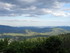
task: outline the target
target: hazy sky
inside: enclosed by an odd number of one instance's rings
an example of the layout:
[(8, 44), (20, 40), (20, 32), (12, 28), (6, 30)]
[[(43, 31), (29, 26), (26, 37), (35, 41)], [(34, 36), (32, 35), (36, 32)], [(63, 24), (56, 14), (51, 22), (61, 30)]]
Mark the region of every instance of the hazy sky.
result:
[(0, 25), (4, 25), (17, 26), (70, 26), (70, 0), (0, 0)]

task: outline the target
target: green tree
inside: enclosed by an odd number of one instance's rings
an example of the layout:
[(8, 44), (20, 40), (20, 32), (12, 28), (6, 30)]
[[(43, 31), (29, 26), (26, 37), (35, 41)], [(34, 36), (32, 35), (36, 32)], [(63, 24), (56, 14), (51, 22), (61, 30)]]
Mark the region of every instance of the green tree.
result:
[(62, 42), (60, 38), (56, 36), (52, 36), (48, 38), (47, 38), (44, 46), (46, 49), (47, 53), (59, 53), (60, 51)]

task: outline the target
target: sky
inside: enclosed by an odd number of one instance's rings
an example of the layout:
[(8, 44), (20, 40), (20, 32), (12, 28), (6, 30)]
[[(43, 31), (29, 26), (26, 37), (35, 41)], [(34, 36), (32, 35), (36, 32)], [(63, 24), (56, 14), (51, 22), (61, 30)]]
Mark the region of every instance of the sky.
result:
[(70, 0), (0, 0), (0, 25), (4, 25), (15, 26), (70, 26)]

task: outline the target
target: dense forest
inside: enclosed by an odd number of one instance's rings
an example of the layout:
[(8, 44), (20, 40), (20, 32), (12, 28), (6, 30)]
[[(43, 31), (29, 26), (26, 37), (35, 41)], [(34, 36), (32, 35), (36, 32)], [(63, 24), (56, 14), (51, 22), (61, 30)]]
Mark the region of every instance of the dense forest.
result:
[(38, 37), (29, 39), (19, 40), (12, 40), (8, 38), (2, 39), (0, 39), (0, 53), (70, 53), (70, 45), (69, 47), (70, 43), (70, 34), (69, 33), (67, 34), (63, 34), (56, 36), (42, 37)]

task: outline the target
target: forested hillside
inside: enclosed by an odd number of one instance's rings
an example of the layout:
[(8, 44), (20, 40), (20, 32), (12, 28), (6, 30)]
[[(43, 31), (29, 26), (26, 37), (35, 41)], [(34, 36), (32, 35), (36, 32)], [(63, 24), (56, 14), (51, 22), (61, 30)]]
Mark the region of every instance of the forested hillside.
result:
[(45, 38), (47, 37), (40, 37), (28, 39), (20, 40), (22, 41), (12, 40), (7, 38), (5, 39), (1, 39), (0, 42), (0, 53), (70, 53), (70, 45), (69, 47), (70, 43), (70, 34), (63, 34), (56, 36), (52, 36)]

